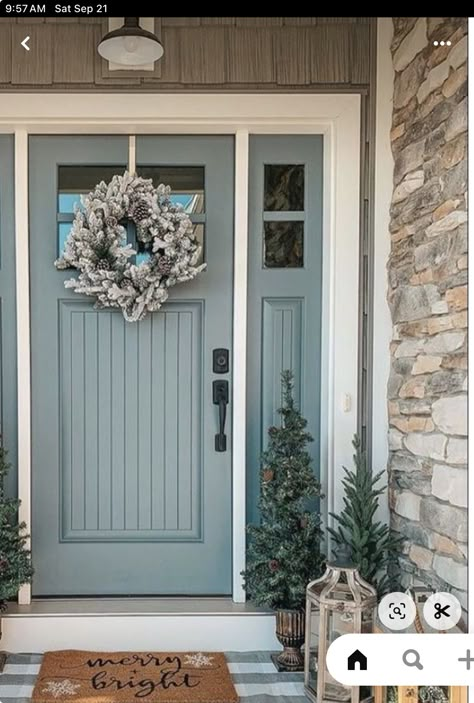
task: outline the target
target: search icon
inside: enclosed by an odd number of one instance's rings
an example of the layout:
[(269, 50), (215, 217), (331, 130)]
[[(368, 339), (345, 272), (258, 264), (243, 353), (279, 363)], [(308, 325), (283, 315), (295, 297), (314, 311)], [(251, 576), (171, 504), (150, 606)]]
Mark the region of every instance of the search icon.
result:
[(420, 655), (418, 651), (414, 649), (409, 649), (404, 652), (402, 656), (402, 660), (405, 665), (409, 667), (415, 667), (420, 670), (424, 668), (420, 660)]

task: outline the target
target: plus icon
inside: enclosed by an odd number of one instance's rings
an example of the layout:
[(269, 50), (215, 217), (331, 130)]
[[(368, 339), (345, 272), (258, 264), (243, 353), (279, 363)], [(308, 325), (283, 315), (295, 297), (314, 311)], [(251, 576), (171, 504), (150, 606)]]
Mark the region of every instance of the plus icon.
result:
[(471, 650), (467, 649), (465, 657), (458, 658), (458, 661), (463, 662), (465, 662), (466, 666), (466, 669), (469, 670), (471, 669), (471, 663), (474, 662), (474, 657), (471, 656)]

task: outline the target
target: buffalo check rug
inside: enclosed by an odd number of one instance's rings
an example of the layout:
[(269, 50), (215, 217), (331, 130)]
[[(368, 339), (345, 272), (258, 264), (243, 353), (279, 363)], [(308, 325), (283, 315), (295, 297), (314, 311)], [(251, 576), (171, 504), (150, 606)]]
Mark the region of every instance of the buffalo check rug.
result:
[[(307, 703), (303, 688), (303, 673), (277, 673), (271, 661), (269, 652), (227, 652), (226, 656), (230, 673), (241, 703)], [(36, 654), (9, 654), (3, 673), (0, 676), (0, 703), (31, 703), (32, 694), (42, 660), (42, 655)], [(58, 703), (65, 702), (58, 699)]]

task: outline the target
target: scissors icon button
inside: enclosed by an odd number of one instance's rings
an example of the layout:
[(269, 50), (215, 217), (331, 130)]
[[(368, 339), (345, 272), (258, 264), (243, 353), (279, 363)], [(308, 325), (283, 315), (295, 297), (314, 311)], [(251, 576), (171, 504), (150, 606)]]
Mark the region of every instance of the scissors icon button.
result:
[(436, 611), (434, 615), (434, 618), (438, 620), (443, 616), (449, 617), (449, 612), (450, 606), (448, 605), (442, 606), (441, 603), (435, 603), (434, 606), (434, 610)]
[(446, 592), (435, 592), (426, 601), (423, 608), (424, 619), (430, 627), (436, 630), (448, 630), (456, 626), (462, 615), (462, 610), (460, 602), (453, 594)]

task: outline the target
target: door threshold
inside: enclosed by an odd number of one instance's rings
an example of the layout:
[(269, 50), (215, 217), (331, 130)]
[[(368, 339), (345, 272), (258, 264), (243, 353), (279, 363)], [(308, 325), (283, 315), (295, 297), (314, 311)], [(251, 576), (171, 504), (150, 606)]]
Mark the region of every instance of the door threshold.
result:
[(230, 597), (157, 597), (152, 598), (128, 597), (98, 597), (92, 598), (61, 598), (33, 599), (30, 605), (19, 605), (15, 603), (10, 603), (7, 610), (1, 617), (53, 617), (57, 616), (76, 617), (90, 616), (94, 617), (107, 616), (167, 616), (172, 615), (185, 616), (202, 615), (211, 616), (231, 615), (240, 616), (268, 616), (270, 611), (266, 609), (257, 607), (250, 603), (234, 603)]

